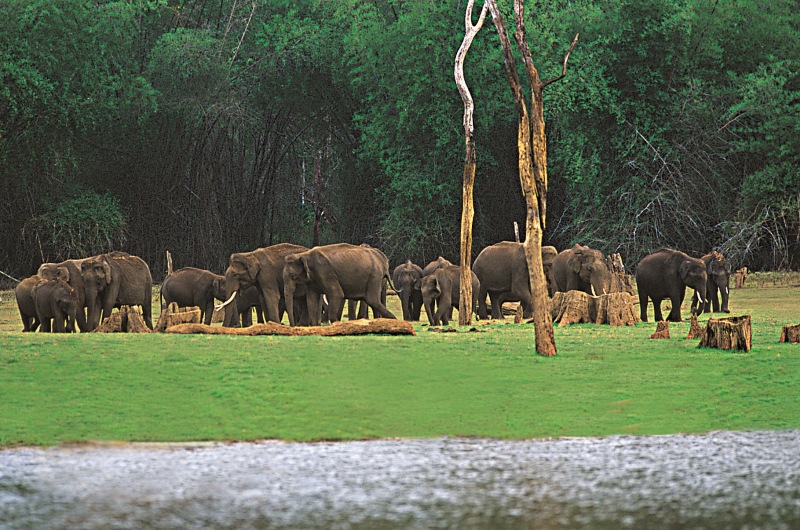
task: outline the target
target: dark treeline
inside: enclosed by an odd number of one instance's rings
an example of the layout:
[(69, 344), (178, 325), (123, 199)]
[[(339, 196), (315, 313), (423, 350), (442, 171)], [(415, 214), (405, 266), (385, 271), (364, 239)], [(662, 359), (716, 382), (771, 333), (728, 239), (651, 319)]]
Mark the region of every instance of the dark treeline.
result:
[[(221, 272), (231, 253), (285, 241), (306, 245), (343, 241), (378, 245), (395, 264), (409, 257), (420, 264), (441, 255), (457, 260), (463, 156), (462, 104), (453, 80), (453, 59), (463, 36), (464, 1), (358, 0), (5, 0), (0, 3), (0, 270), (20, 278), (34, 272), (39, 264), (121, 248), (148, 260), (158, 281), (164, 273), (164, 251), (172, 251), (176, 267), (193, 265)], [(613, 0), (538, 1), (527, 4), (529, 42), (543, 79), (559, 75), (564, 54), (576, 32), (581, 34), (565, 79), (546, 91), (550, 185), (545, 243), (563, 249), (577, 242), (621, 255), (629, 265), (664, 245), (698, 255), (718, 248), (736, 265), (759, 269), (800, 268), (800, 38), (800, 14), (793, 0)], [(495, 30), (488, 23), (477, 37), (467, 59), (466, 78), (475, 98), (478, 168), (476, 180), (475, 253), (488, 244), (513, 237), (513, 221), (525, 222), (516, 168), (516, 118)]]

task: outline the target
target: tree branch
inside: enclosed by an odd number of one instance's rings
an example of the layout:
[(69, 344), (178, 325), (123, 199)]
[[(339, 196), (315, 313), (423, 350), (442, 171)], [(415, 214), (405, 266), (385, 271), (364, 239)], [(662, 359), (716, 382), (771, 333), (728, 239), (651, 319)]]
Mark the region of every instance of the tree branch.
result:
[(567, 61), (577, 42), (579, 37), (579, 33), (577, 33), (572, 42), (564, 58), (563, 63), (563, 67), (562, 74), (559, 76), (551, 79), (542, 83), (542, 89), (551, 83), (562, 79), (566, 76), (567, 66)]

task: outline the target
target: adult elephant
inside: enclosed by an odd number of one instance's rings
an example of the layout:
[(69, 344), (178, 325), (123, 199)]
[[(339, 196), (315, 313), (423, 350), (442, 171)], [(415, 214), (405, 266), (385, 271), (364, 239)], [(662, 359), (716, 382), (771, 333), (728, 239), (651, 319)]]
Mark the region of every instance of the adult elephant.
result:
[[(224, 302), (226, 297), (225, 277), (207, 270), (191, 267), (186, 267), (173, 272), (165, 278), (161, 287), (161, 295), (163, 299), (162, 309), (174, 301), (179, 307), (198, 306), (201, 310), (201, 321), (208, 326), (213, 321), (214, 303), (215, 299)], [(258, 322), (263, 323), (264, 319), (259, 289), (253, 285), (241, 290), (236, 297), (235, 323), (244, 327), (252, 325), (252, 311), (255, 307)]]
[(482, 249), (473, 263), (472, 270), (476, 274), (480, 284), (478, 299), (478, 314), (481, 319), (488, 318), (486, 303), (487, 293), (491, 301), (491, 314), (493, 319), (503, 319), (501, 305), (507, 301), (518, 301), (522, 305), (524, 318), (529, 318), (533, 316), (532, 298), (530, 288), (530, 281), (524, 247), (522, 243), (503, 241)]
[[(226, 302), (220, 307), (225, 307), (225, 316), (223, 325), (227, 327), (236, 327), (237, 313), (237, 305), (231, 305), (236, 296), (241, 290), (253, 285), (257, 287), (262, 297), (267, 320), (280, 323), (282, 312), (282, 306), (289, 307), (283, 299), (284, 288), (283, 271), (285, 256), (307, 251), (307, 247), (286, 243), (282, 243), (261, 248), (252, 251), (232, 254), (225, 274)], [(295, 317), (290, 312), (290, 321)]]
[[(656, 321), (662, 321), (661, 300), (670, 299), (672, 306), (668, 320), (674, 322), (681, 322), (680, 308), (685, 296), (685, 290), (687, 286), (693, 289), (701, 304), (705, 303), (707, 278), (706, 265), (702, 260), (673, 249), (663, 249), (644, 257), (637, 265), (635, 273), (640, 304), (641, 320), (647, 323), (647, 309), (648, 299), (653, 302), (654, 310), (654, 317)], [(703, 312), (701, 305), (691, 313), (697, 315)]]
[(15, 287), (15, 296), (23, 325), (23, 332), (33, 332), (39, 327), (40, 322), (36, 312), (36, 307), (33, 295), (33, 291), (37, 284), (44, 280), (40, 275), (35, 275), (24, 279)]
[(63, 280), (58, 279), (54, 280), (44, 280), (36, 284), (32, 292), (37, 316), (41, 325), (40, 332), (74, 332), (74, 327), (79, 305), (76, 290)]
[[(421, 292), (429, 322), (433, 326), (448, 325), (451, 317), (453, 308), (457, 308), (459, 304), (460, 292), (460, 278), (461, 266), (450, 265), (438, 269), (431, 274), (421, 279)], [(480, 283), (476, 274), (472, 270), (472, 293), (478, 293), (480, 288)], [(477, 297), (473, 297), (473, 306), (470, 311), (475, 312), (477, 305)], [(434, 312), (433, 305), (435, 300), (437, 308)]]
[(609, 293), (611, 288), (611, 275), (602, 252), (576, 244), (572, 248), (560, 252), (554, 259), (552, 265), (552, 272), (555, 280), (557, 292), (566, 292), (572, 290), (578, 290), (594, 296)]
[(384, 302), (386, 285), (389, 279), (388, 261), (383, 253), (377, 249), (343, 243), (315, 247), (309, 250), (285, 256), (283, 272), (284, 292), (287, 312), (292, 326), (296, 325), (293, 307), (295, 294), (299, 287), (307, 288), (306, 299), (312, 325), (319, 325), (320, 319), (319, 303), (322, 295), (326, 297), (329, 308), (329, 317), (332, 322), (340, 321), (345, 299), (364, 299), (376, 315), (385, 318), (396, 318), (386, 307)]
[(404, 320), (409, 321), (418, 321), (420, 317), (423, 300), (421, 291), (415, 288), (416, 282), (422, 278), (424, 269), (408, 260), (404, 264), (398, 265), (394, 270), (392, 274), (392, 282), (399, 297), (400, 297)]
[(142, 316), (148, 328), (153, 329), (152, 318), (152, 278), (148, 264), (139, 257), (122, 252), (113, 252), (85, 259), (81, 262), (81, 269), (86, 295), (87, 319), (89, 328), (93, 330), (103, 321), (110, 317), (113, 308), (123, 305), (140, 305), (142, 309)]
[(87, 304), (86, 299), (86, 291), (81, 269), (82, 263), (89, 258), (68, 260), (58, 263), (43, 263), (39, 268), (37, 273), (43, 280), (51, 280), (60, 279), (66, 282), (75, 289), (78, 299), (79, 307), (76, 321), (79, 329), (83, 332), (87, 332), (92, 330), (87, 321), (86, 308)]
[[(729, 282), (732, 268), (730, 262), (719, 252), (713, 251), (700, 258), (704, 263), (706, 267), (707, 278), (705, 303), (703, 309), (705, 313), (718, 312), (730, 313), (728, 306), (729, 298)], [(698, 304), (696, 297), (692, 299), (692, 310), (694, 310)], [(718, 293), (720, 294), (722, 303), (720, 308), (720, 297)]]

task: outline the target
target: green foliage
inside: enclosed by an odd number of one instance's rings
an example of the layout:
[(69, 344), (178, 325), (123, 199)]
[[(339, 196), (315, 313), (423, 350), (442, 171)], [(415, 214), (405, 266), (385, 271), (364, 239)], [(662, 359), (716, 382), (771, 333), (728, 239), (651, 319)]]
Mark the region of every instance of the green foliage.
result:
[(65, 259), (83, 257), (119, 249), (125, 243), (127, 222), (118, 200), (108, 195), (102, 195), (92, 192), (86, 192), (76, 198), (58, 203), (46, 213), (30, 220), (25, 227), (26, 237), (32, 245), (39, 246), (45, 261), (60, 261)]

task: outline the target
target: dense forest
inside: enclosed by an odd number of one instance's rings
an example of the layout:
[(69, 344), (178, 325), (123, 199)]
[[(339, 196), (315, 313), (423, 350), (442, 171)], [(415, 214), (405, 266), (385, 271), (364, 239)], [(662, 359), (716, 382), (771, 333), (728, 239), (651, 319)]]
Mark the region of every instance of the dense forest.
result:
[[(230, 253), (277, 243), (367, 242), (384, 250), (393, 265), (408, 258), (420, 264), (441, 255), (457, 261), (464, 145), (461, 101), (453, 79), (454, 57), (463, 37), (465, 0), (3, 0), (0, 4), (0, 270), (18, 278), (34, 273), (40, 262), (87, 256), (113, 249), (127, 250), (148, 260), (157, 280), (164, 276), (164, 251), (172, 252), (176, 267), (192, 265), (222, 272)], [(697, 256), (718, 248), (738, 266), (762, 269), (800, 268), (800, 13), (794, 0), (533, 0), (526, 5), (528, 36), (536, 65), (545, 79), (560, 74), (564, 54), (576, 33), (581, 33), (565, 78), (545, 91), (549, 174), (548, 215), (544, 243), (563, 249), (577, 242), (621, 255), (631, 267), (646, 254), (666, 245)], [(516, 170), (516, 116), (496, 32), (490, 22), (480, 31), (466, 59), (466, 78), (474, 97), (478, 160), (475, 190), (475, 253), (488, 244), (513, 238), (513, 221), (524, 222), (524, 205)], [(501, 9), (510, 13), (510, 1), (499, 1)]]

